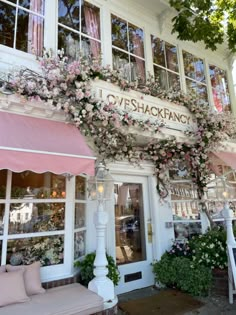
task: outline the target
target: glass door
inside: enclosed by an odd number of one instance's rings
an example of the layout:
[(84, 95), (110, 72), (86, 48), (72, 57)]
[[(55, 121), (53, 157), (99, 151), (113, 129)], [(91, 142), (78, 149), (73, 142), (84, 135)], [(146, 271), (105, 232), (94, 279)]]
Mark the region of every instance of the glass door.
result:
[(153, 284), (153, 277), (151, 269), (152, 255), (152, 239), (151, 222), (148, 199), (147, 178), (137, 176), (115, 176), (115, 230), (116, 252), (116, 261), (121, 274), (121, 280), (116, 293), (118, 294)]

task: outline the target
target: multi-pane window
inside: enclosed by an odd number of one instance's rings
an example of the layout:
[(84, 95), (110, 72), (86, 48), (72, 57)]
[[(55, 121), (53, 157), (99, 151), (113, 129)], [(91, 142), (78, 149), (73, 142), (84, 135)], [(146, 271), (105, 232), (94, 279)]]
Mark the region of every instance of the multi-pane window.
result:
[[(29, 264), (35, 261), (40, 261), (42, 266), (49, 266), (63, 264), (68, 257), (64, 257), (64, 250), (67, 233), (69, 234), (74, 232), (74, 257), (70, 256), (71, 266), (74, 259), (79, 257), (85, 254), (86, 218), (86, 178), (79, 176), (75, 177), (74, 217), (74, 230), (72, 226), (66, 230), (66, 217), (68, 217), (68, 211), (73, 211), (73, 209), (68, 210), (66, 205), (68, 200), (66, 188), (69, 184), (66, 185), (66, 176), (49, 173), (37, 174), (30, 171), (26, 171), (19, 173), (15, 173), (5, 170), (0, 170), (0, 248), (1, 264), (9, 263), (13, 265), (24, 264)], [(70, 217), (74, 213), (69, 213)]]
[(186, 168), (181, 168), (181, 169), (176, 166), (176, 168), (171, 169), (169, 173), (171, 184), (171, 203), (172, 209), (175, 238), (180, 241), (186, 239), (190, 239), (194, 235), (201, 234), (201, 221), (199, 209), (198, 196), (196, 188), (191, 179)]
[(213, 96), (214, 105), (215, 109), (219, 112), (226, 111), (230, 110), (230, 100), (228, 87), (228, 83), (226, 75), (226, 71), (223, 70), (213, 65), (209, 65), (209, 71), (210, 75), (212, 92)]
[(225, 205), (225, 201), (227, 200), (229, 204), (229, 207), (233, 210), (234, 220), (236, 219), (236, 173), (229, 166), (216, 163), (214, 163), (214, 174), (211, 174), (211, 180), (208, 185), (208, 189), (205, 195), (207, 209), (213, 221), (220, 222), (218, 223), (225, 221), (222, 215), (222, 211)]
[(192, 92), (197, 96), (199, 104), (203, 102), (208, 100), (207, 89), (206, 78), (205, 76), (204, 63), (202, 59), (197, 57), (190, 53), (185, 51), (183, 51), (184, 70), (185, 74), (185, 78), (186, 82), (187, 92)]
[(166, 90), (171, 89), (180, 90), (180, 84), (179, 67), (178, 62), (177, 51), (176, 46), (170, 44), (152, 35), (151, 36), (153, 62), (155, 79), (158, 81), (161, 87)]
[(139, 79), (144, 82), (145, 78), (145, 67), (144, 44), (144, 33), (142, 29), (112, 14), (111, 16), (112, 38), (112, 44), (113, 66), (114, 70), (119, 70), (122, 75), (124, 79), (131, 81)]
[(4, 0), (0, 0), (0, 44), (26, 52), (41, 56), (43, 51), (43, 43), (44, 21), (44, 0), (13, 0), (5, 2)]
[(91, 56), (99, 59), (101, 53), (100, 22), (100, 9), (93, 5), (88, 2), (80, 0), (58, 0), (58, 49), (64, 49), (65, 55), (72, 59), (77, 59), (80, 55), (85, 56)]

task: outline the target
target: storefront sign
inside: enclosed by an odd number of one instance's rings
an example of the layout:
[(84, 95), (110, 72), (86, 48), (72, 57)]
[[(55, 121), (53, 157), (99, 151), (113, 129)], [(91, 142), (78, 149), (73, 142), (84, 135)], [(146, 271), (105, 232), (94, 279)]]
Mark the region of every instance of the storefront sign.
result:
[(112, 84), (103, 81), (93, 82), (93, 89), (95, 93), (96, 97), (102, 99), (115, 107), (132, 112), (133, 116), (137, 118), (145, 120), (149, 118), (156, 119), (161, 122), (164, 122), (167, 128), (184, 131), (194, 126), (191, 113), (185, 107), (165, 101), (155, 97), (150, 96), (134, 91), (121, 91), (119, 87), (115, 86)]

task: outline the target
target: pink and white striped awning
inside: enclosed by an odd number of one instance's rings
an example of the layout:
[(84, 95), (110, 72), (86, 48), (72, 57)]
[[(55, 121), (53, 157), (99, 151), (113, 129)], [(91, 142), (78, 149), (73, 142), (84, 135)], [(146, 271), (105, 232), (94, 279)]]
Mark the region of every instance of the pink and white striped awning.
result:
[(62, 174), (67, 173), (73, 175), (77, 175), (84, 173), (90, 175), (94, 175), (94, 166), (95, 158), (79, 131), (75, 126), (61, 122), (15, 114), (0, 111), (0, 169), (7, 169), (17, 172), (29, 170), (39, 173), (43, 173), (48, 171), (57, 174)]

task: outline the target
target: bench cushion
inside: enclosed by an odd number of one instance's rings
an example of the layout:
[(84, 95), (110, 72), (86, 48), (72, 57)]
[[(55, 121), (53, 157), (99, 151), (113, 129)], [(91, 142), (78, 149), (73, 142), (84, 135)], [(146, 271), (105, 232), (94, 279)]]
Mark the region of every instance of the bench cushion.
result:
[(0, 315), (10, 315), (14, 314), (21, 315), (89, 315), (103, 310), (103, 298), (79, 284), (75, 283), (76, 284), (67, 285), (51, 289), (46, 290), (45, 294), (36, 295), (32, 295), (30, 301), (24, 303), (11, 305), (0, 308)]

